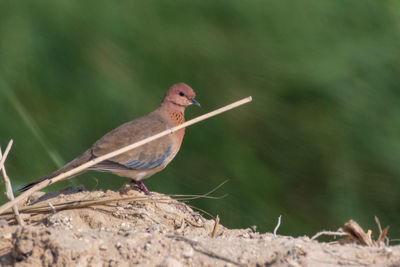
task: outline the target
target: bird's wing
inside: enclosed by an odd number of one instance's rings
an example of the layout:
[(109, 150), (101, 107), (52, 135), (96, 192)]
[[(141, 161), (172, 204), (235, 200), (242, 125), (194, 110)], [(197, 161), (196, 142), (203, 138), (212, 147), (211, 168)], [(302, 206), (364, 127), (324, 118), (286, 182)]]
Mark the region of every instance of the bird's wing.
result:
[[(98, 157), (139, 141), (170, 128), (166, 121), (156, 113), (153, 112), (148, 115), (133, 121), (124, 124), (107, 134), (99, 140), (92, 146), (91, 150), (94, 157)], [(130, 169), (139, 170), (152, 169), (162, 164), (172, 152), (173, 140), (170, 136), (165, 136), (151, 142), (102, 162), (92, 168), (94, 169), (104, 171), (117, 171)]]

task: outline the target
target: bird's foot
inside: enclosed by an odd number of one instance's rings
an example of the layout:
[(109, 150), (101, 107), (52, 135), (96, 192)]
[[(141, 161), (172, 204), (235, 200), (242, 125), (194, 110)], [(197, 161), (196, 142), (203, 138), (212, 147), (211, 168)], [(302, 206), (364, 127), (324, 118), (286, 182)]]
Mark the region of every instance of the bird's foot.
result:
[(142, 181), (134, 181), (132, 182), (136, 183), (139, 187), (145, 194), (149, 196), (152, 195), (151, 192), (150, 192)]

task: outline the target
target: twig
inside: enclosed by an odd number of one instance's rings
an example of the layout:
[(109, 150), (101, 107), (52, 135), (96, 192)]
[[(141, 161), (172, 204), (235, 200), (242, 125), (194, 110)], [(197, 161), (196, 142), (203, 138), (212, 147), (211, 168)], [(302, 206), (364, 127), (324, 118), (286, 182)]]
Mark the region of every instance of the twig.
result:
[[(0, 159), (1, 157), (0, 167), (2, 174), (4, 180), (7, 198), (11, 201), (15, 198), (14, 197), (10, 180), (6, 172), (6, 169), (4, 165), (6, 159), (13, 143), (13, 140), (10, 140), (7, 146), (3, 157), (1, 149), (0, 147)], [(20, 215), (18, 209), (17, 205), (16, 204), (12, 207), (15, 217), (15, 218), (19, 225), (23, 226), (25, 224)]]
[(198, 211), (207, 215), (211, 218), (215, 218), (213, 215), (206, 211), (202, 209), (192, 205), (185, 203), (187, 206)]
[(1, 157), (0, 162), (0, 171), (4, 165), (4, 163), (7, 157), (13, 143), (13, 140), (11, 139), (8, 144), (4, 153), (4, 156)]
[(189, 243), (193, 248), (195, 250), (204, 254), (208, 256), (228, 262), (238, 266), (247, 266), (244, 264), (240, 263), (228, 258), (217, 254), (205, 248), (198, 242), (187, 238), (182, 236), (174, 235), (167, 235), (168, 238), (174, 238), (174, 239), (183, 241)]
[(218, 228), (220, 219), (219, 220), (219, 216), (217, 214), (215, 221), (215, 222), (211, 236), (213, 238), (215, 238), (217, 233)]
[[(216, 190), (212, 190), (206, 194), (200, 195), (172, 195), (174, 194), (150, 198), (146, 196), (134, 196), (114, 198), (94, 199), (83, 199), (53, 204), (53, 207), (59, 210), (81, 208), (98, 205), (102, 205), (114, 202), (131, 201), (145, 201), (143, 202), (154, 201), (159, 203), (171, 201), (172, 200), (165, 197), (170, 197), (175, 200), (182, 201), (191, 200), (201, 198), (214, 199), (218, 199), (222, 197), (217, 197), (209, 196), (209, 194)], [(39, 203), (37, 204), (20, 208), (20, 213), (45, 213), (53, 211), (47, 203)], [(193, 206), (187, 205), (206, 214), (211, 217), (214, 217), (205, 211)], [(6, 210), (0, 217), (1, 218), (8, 217), (3, 215), (9, 215), (13, 213)]]
[[(199, 195), (197, 198), (202, 198), (203, 196), (207, 196), (211, 194), (217, 190), (221, 187), (230, 180), (226, 180), (224, 181), (220, 184), (214, 188), (210, 191), (202, 195)], [(227, 196), (227, 194), (224, 195), (220, 197), (214, 197), (217, 199), (223, 198)], [(175, 194), (173, 195), (170, 196), (184, 196), (186, 195), (182, 195)], [(192, 198), (192, 200), (195, 199), (196, 199), (196, 198)]]
[(348, 236), (349, 234), (345, 232), (337, 231), (321, 231), (315, 234), (315, 235), (311, 237), (311, 240), (314, 240), (323, 235), (334, 236)]
[(58, 181), (65, 179), (74, 175), (82, 171), (103, 161), (116, 156), (124, 153), (131, 150), (148, 143), (152, 141), (172, 133), (176, 131), (194, 124), (206, 119), (227, 111), (234, 108), (247, 103), (252, 100), (251, 96), (243, 99), (218, 109), (188, 121), (182, 124), (172, 128), (164, 131), (135, 143), (124, 147), (115, 151), (106, 154), (89, 161), (71, 170), (61, 174), (55, 177), (41, 182), (29, 189), (13, 200), (6, 203), (0, 207), (0, 214), (10, 208), (14, 205), (28, 198), (32, 194), (37, 191), (46, 187)]
[(279, 229), (281, 223), (281, 219), (282, 215), (280, 215), (278, 219), (278, 222), (275, 228), (274, 229), (273, 233), (274, 235), (275, 238), (277, 234), (277, 230)]
[[(220, 184), (218, 185), (210, 191), (204, 194), (200, 195), (199, 195), (195, 197), (195, 195), (189, 195), (192, 196), (191, 200), (197, 199), (198, 198), (202, 198), (206, 197), (216, 199), (221, 199), (226, 197), (227, 195), (227, 194), (217, 197), (212, 197), (208, 195), (210, 195), (220, 188), (226, 183), (230, 180), (225, 180)], [(168, 195), (166, 196), (177, 197), (185, 197), (188, 195), (174, 194), (172, 195)]]
[(375, 220), (376, 223), (379, 231), (379, 236), (377, 240), (378, 243), (384, 242), (382, 243), (388, 246), (390, 242), (389, 237), (388, 239), (387, 235), (389, 228), (389, 226), (386, 227), (382, 230), (381, 224), (379, 218), (376, 216), (374, 216)]
[(186, 218), (184, 218), (184, 222), (185, 221), (195, 227), (202, 228), (204, 227), (204, 225), (188, 219)]
[(53, 213), (55, 214), (57, 211), (53, 204), (50, 202), (48, 202), (48, 206), (52, 209)]
[[(68, 201), (70, 202), (50, 204), (54, 207), (52, 207), (47, 203), (42, 203), (34, 205), (20, 208), (20, 213), (42, 213), (51, 212), (55, 209), (59, 211), (67, 209), (85, 208), (85, 207), (102, 205), (114, 202), (133, 201), (142, 201), (146, 202), (151, 201), (159, 202), (166, 201), (171, 201), (171, 199), (163, 198), (162, 197), (149, 199), (148, 197), (144, 197), (130, 196), (132, 197), (116, 198), (112, 198), (89, 200)], [(10, 214), (10, 212), (4, 212), (0, 217), (7, 214)]]
[[(151, 201), (158, 203), (170, 203), (171, 200), (184, 201), (196, 199), (200, 198), (215, 199), (219, 199), (222, 197), (215, 197), (207, 195), (216, 191), (211, 189), (211, 191), (202, 195), (164, 195), (157, 198), (154, 197), (150, 198), (146, 196), (134, 196), (114, 198), (92, 199), (83, 199), (83, 197), (78, 200), (71, 201), (52, 204), (50, 203), (40, 203), (20, 208), (21, 213), (29, 214), (33, 216), (40, 214), (51, 213), (51, 212), (55, 213), (55, 210), (59, 211), (63, 210), (83, 208), (104, 205), (114, 202), (133, 201), (142, 202), (140, 201), (147, 202)], [(11, 211), (7, 211), (0, 215), (0, 219), (10, 220), (14, 218)], [(215, 217), (203, 210), (193, 206), (186, 204), (190, 207), (199, 211), (213, 218)], [(203, 227), (203, 225), (197, 223), (186, 218), (185, 219), (187, 222), (196, 227)], [(166, 198), (164, 197), (170, 197), (173, 199)], [(220, 185), (215, 188), (218, 188), (222, 185)]]
[(381, 224), (378, 217), (376, 216), (374, 216), (375, 221), (377, 225), (379, 232), (380, 236), (382, 233), (382, 229)]

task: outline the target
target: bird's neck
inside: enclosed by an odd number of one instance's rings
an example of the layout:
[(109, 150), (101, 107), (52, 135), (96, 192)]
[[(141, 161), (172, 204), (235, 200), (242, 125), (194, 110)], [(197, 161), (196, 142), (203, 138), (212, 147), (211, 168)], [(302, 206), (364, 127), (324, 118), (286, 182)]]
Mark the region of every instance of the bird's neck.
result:
[(170, 118), (170, 119), (174, 124), (176, 126), (181, 124), (185, 122), (184, 113), (180, 111), (173, 111), (168, 114)]
[(160, 113), (174, 126), (176, 126), (181, 124), (185, 122), (184, 113), (185, 107), (181, 106), (171, 103), (162, 103), (160, 107), (159, 108)]
[[(158, 109), (158, 110), (163, 118), (164, 117), (172, 126), (177, 126), (185, 122), (184, 115), (184, 113), (185, 107), (181, 106), (171, 103), (167, 102), (166, 104), (164, 101)], [(175, 136), (179, 145), (181, 144), (185, 133), (185, 128), (183, 128), (175, 132)]]

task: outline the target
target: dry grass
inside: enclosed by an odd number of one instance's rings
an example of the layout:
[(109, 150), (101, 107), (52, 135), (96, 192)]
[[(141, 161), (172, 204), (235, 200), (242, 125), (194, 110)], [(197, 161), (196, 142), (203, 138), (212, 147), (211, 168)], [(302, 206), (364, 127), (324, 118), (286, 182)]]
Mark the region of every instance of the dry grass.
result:
[(361, 226), (356, 222), (354, 220), (350, 220), (344, 224), (344, 229), (341, 228), (337, 231), (323, 231), (319, 232), (312, 237), (311, 240), (314, 240), (323, 235), (330, 236), (345, 236), (345, 238), (340, 239), (338, 243), (357, 243), (364, 246), (374, 247), (389, 246), (389, 239), (387, 235), (390, 226), (385, 227), (382, 231), (381, 225), (379, 220), (375, 215), (375, 219), (379, 232), (379, 237), (375, 240), (372, 239), (372, 232), (373, 231), (369, 230), (365, 232)]
[[(185, 201), (197, 199), (201, 198), (214, 199), (220, 199), (225, 197), (227, 195), (219, 196), (211, 196), (212, 192), (213, 193), (225, 184), (227, 180), (217, 186), (210, 191), (202, 195), (188, 195), (176, 194), (166, 195), (162, 197), (152, 197), (144, 196), (140, 197), (136, 196), (132, 196), (115, 198), (93, 199), (86, 199), (63, 202), (64, 203), (54, 203), (48, 202), (44, 203), (40, 203), (33, 205), (22, 207), (19, 209), (20, 213), (25, 214), (33, 215), (40, 214), (47, 214), (52, 213), (63, 210), (84, 208), (115, 203), (129, 202), (133, 201), (138, 202), (146, 202), (167, 203), (171, 201), (169, 197), (179, 201)], [(15, 223), (15, 218), (12, 211), (7, 211), (0, 215), (0, 219), (4, 219), (11, 223)], [(201, 211), (209, 216), (213, 217), (211, 214), (198, 208), (194, 207), (196, 209)]]

